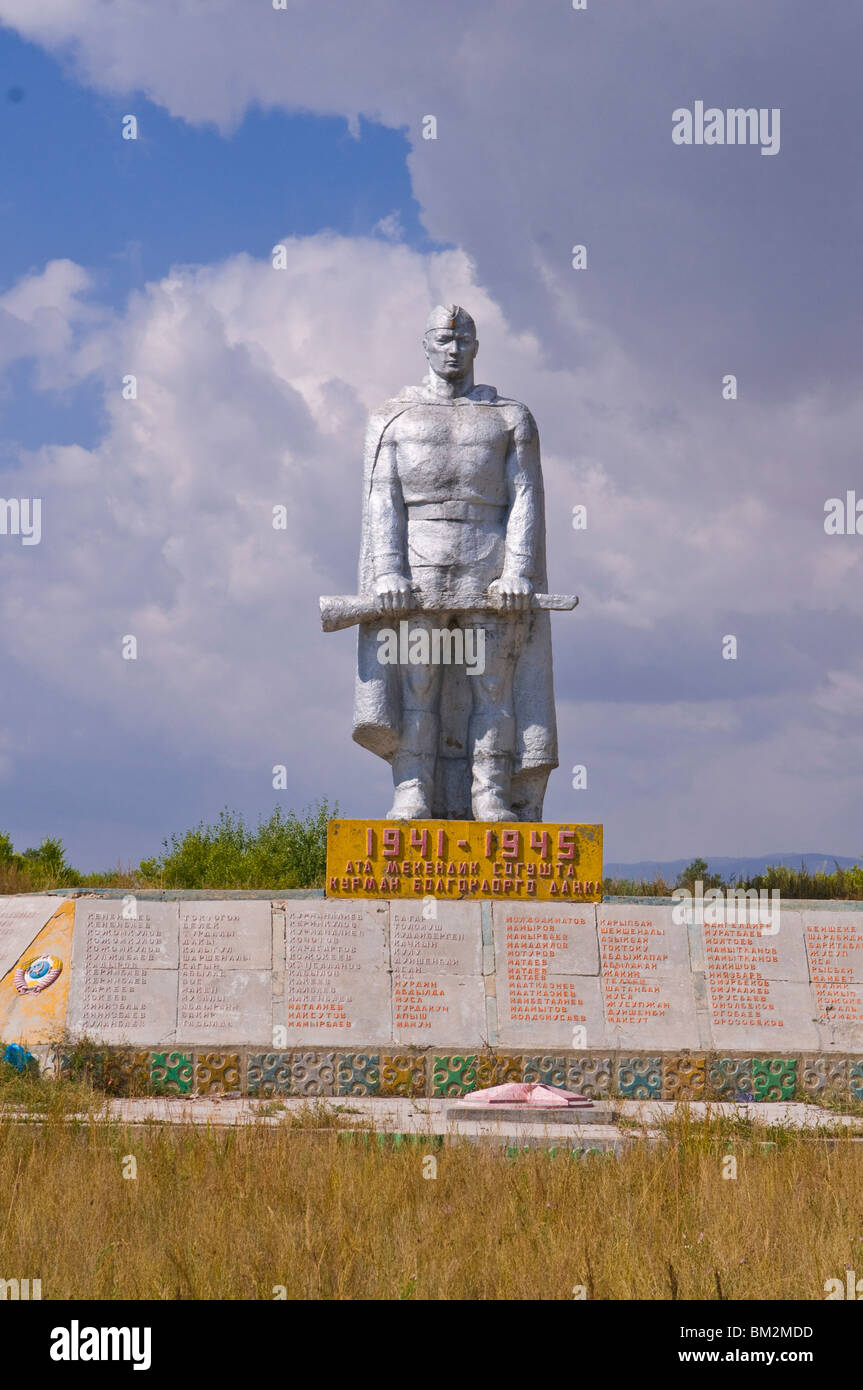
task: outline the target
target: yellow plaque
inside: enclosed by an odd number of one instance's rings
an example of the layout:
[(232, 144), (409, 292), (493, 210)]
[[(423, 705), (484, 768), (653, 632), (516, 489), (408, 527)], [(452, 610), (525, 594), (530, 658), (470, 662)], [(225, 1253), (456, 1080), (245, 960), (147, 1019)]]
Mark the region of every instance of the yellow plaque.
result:
[(602, 901), (602, 826), (522, 822), (496, 823), (439, 820), (400, 822), (384, 820), (332, 820), (328, 824), (326, 894), (328, 898), (385, 898), (420, 899), (427, 897), (466, 900)]

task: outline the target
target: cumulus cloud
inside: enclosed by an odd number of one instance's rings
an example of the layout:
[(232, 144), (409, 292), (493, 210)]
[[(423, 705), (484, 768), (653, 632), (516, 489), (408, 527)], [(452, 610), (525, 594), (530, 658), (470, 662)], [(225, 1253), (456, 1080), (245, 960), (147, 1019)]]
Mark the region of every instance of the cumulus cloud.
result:
[(10, 290), (0, 296), (0, 368), (20, 358), (31, 358), (37, 365), (37, 387), (60, 389), (75, 382), (95, 364), (92, 355), (93, 343), (81, 343), (81, 331), (106, 320), (106, 312), (87, 298), (92, 286), (92, 277), (84, 268), (68, 260), (54, 260), (43, 269), (26, 275)]
[[(125, 100), (138, 91), (179, 118), (231, 130), (251, 105), (343, 115), (359, 134), (358, 115), (407, 131), (414, 189), (429, 233), (462, 249), (422, 256), (398, 240), (399, 222), (385, 218), (373, 240), (326, 236), (290, 240), (286, 272), (241, 255), (215, 266), (177, 268), (114, 316), (100, 310), (84, 269), (58, 261), (23, 281), (0, 300), (0, 365), (30, 355), (44, 390), (92, 377), (103, 382), (109, 427), (98, 448), (44, 448), (26, 458), (27, 475), (44, 494), (46, 538), (36, 557), (3, 548), (1, 611), (19, 662), (57, 682), (56, 644), (73, 639), (88, 661), (61, 676), (87, 710), (109, 709), (159, 746), (193, 748), (237, 767), (292, 760), (303, 789), (333, 789), (358, 814), (385, 803), (385, 770), (348, 743), (352, 642), (317, 632), (316, 594), (352, 588), (357, 539), (359, 450), (365, 411), (422, 369), (416, 342), (430, 299), (462, 299), (477, 316), (482, 344), (479, 375), (528, 402), (540, 423), (547, 478), (551, 583), (581, 594), (578, 613), (554, 620), (563, 766), (589, 763), (589, 793), (572, 793), (564, 770), (553, 780), (547, 815), (605, 820), (616, 858), (813, 846), (857, 853), (861, 828), (853, 775), (860, 758), (861, 541), (823, 534), (823, 502), (859, 481), (860, 381), (856, 96), (861, 14), (828, 0), (816, 33), (803, 0), (682, 7), (674, 0), (573, 10), (504, 0), (407, 6), (388, 0), (292, 0), (286, 11), (186, 0), (0, 0), (0, 20), (62, 57), (79, 79)], [(783, 151), (768, 161), (749, 149), (682, 149), (670, 143), (671, 110), (695, 100), (783, 108)], [(120, 664), (119, 637), (136, 632), (142, 659)], [(121, 400), (119, 377), (138, 375), (138, 401)], [(288, 504), (288, 531), (272, 531), (271, 507)], [(724, 373), (738, 375), (739, 400), (721, 400)], [(572, 244), (588, 245), (588, 270), (571, 269)], [(721, 660), (723, 635), (739, 637), (739, 660)], [(573, 505), (588, 506), (588, 531), (572, 531)], [(422, 140), (423, 115), (438, 115), (438, 140)]]
[[(782, 397), (808, 379), (854, 381), (859, 358), (857, 325), (861, 308), (855, 229), (861, 212), (856, 149), (859, 53), (863, 15), (843, 0), (823, 0), (814, 30), (808, 0), (729, 0), (722, 7), (632, 0), (582, 11), (525, 0), (437, 0), (433, 5), (404, 5), (395, 0), (289, 0), (287, 8), (194, 0), (0, 0), (0, 20), (62, 57), (80, 79), (117, 98), (139, 92), (181, 119), (232, 130), (252, 105), (343, 116), (356, 128), (359, 115), (408, 132), (414, 188), (431, 234), (466, 249), (490, 290), (520, 326), (538, 326), (561, 361), (578, 361), (586, 349), (582, 329), (585, 312), (597, 331), (611, 331), (687, 393), (728, 369), (746, 376), (752, 392)], [(756, 148), (685, 148), (671, 141), (672, 111), (697, 99), (716, 106), (781, 107), (783, 140), (779, 156), (765, 160)], [(575, 275), (569, 263), (573, 243), (588, 245), (590, 271)], [(437, 116), (438, 139), (421, 138), (426, 114)]]
[[(759, 649), (779, 606), (806, 612), (815, 585), (821, 603), (847, 604), (847, 624), (860, 623), (861, 587), (820, 557), (844, 538), (824, 538), (807, 552), (805, 523), (790, 533), (746, 493), (743, 477), (726, 493), (688, 486), (696, 421), (685, 415), (655, 423), (646, 442), (642, 417), (650, 402), (637, 370), (618, 350), (578, 371), (551, 370), (536, 335), (514, 331), (462, 252), (421, 254), (400, 244), (325, 235), (285, 240), (287, 270), (241, 255), (216, 266), (178, 268), (109, 318), (86, 295), (87, 277), (51, 265), (4, 296), (24, 321), (48, 304), (62, 321), (40, 351), (52, 361), (75, 330), (66, 369), (100, 376), (109, 425), (97, 448), (45, 446), (26, 457), (27, 488), (43, 499), (43, 544), (35, 551), (3, 546), (0, 620), (13, 660), (89, 709), (94, 733), (102, 717), (120, 721), (149, 747), (218, 760), (227, 784), (237, 770), (258, 769), (263, 805), (273, 764), (287, 763), (296, 789), (330, 791), (358, 812), (382, 809), (387, 771), (348, 739), (354, 639), (319, 632), (317, 596), (355, 589), (361, 443), (366, 412), (424, 369), (419, 340), (430, 301), (455, 299), (470, 306), (480, 326), (482, 377), (529, 402), (540, 423), (547, 479), (552, 587), (581, 594), (578, 613), (555, 620), (563, 770), (555, 778), (548, 813), (573, 817), (583, 805), (569, 787), (568, 765), (587, 761), (592, 806), (644, 853), (657, 852), (696, 823), (718, 835), (743, 770), (769, 787), (783, 774), (808, 708), (806, 738), (839, 749), (855, 713), (841, 674), (794, 667), (794, 648), (777, 644), (766, 664)], [(832, 404), (810, 400), (778, 435), (777, 446), (792, 469)], [(809, 802), (828, 816), (836, 786), (825, 768)], [(722, 662), (721, 637), (738, 628), (746, 660)], [(713, 477), (722, 444), (703, 439), (700, 469)], [(656, 800), (666, 806), (665, 818), (646, 837), (643, 819)], [(572, 505), (588, 506), (588, 531), (572, 530)], [(137, 637), (138, 661), (121, 660), (121, 638)], [(123, 399), (122, 377), (136, 376), (137, 400)], [(286, 506), (287, 530), (272, 529), (276, 505)], [(602, 400), (627, 400), (627, 408), (596, 412)], [(79, 653), (72, 665), (56, 661), (65, 648)], [(835, 725), (838, 699), (846, 724)]]
[[(353, 241), (328, 235), (287, 242), (287, 270), (239, 256), (217, 267), (180, 269), (131, 299), (126, 313), (107, 320), (93, 310), (88, 336), (68, 367), (101, 376), (109, 427), (97, 448), (45, 446), (24, 459), (28, 493), (43, 499), (43, 544), (34, 555), (6, 543), (1, 554), (0, 612), (10, 656), (69, 694), (173, 749), (217, 755), (227, 769), (258, 764), (264, 789), (273, 764), (287, 762), (297, 783), (314, 788), (339, 784), (346, 760), (364, 756), (349, 743), (352, 637), (324, 637), (319, 628), (318, 594), (355, 589), (362, 445), (366, 411), (400, 386), (408, 344), (421, 364), (419, 341), (430, 299), (452, 294), (483, 304), (464, 257), (454, 252), (425, 257), (379, 240)], [(51, 264), (38, 283), (26, 279), (4, 299), (23, 319), (47, 298), (58, 317), (56, 334), (21, 345), (21, 353), (54, 360), (80, 317), (78, 300), (56, 289), (63, 276), (80, 291), (87, 278)], [(130, 634), (138, 640), (138, 661), (121, 660), (121, 639)], [(285, 507), (287, 529), (273, 529), (273, 508)], [(134, 375), (137, 398), (124, 399), (121, 382)], [(57, 653), (70, 648), (79, 656), (71, 666), (58, 664)]]

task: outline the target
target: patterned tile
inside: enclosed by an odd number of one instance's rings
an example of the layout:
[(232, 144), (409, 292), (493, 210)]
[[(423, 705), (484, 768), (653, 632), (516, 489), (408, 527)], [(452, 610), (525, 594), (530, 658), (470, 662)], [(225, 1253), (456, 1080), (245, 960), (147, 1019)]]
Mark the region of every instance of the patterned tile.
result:
[(336, 1085), (335, 1094), (340, 1096), (349, 1095), (361, 1096), (378, 1094), (380, 1080), (380, 1059), (378, 1054), (349, 1053), (337, 1053)]
[(618, 1059), (618, 1085), (621, 1096), (631, 1099), (660, 1099), (662, 1090), (662, 1078), (661, 1059), (657, 1056), (643, 1057), (636, 1056)]
[(131, 1049), (113, 1049), (104, 1056), (97, 1082), (108, 1094), (126, 1097), (144, 1096), (150, 1092), (150, 1051), (138, 1051)]
[(380, 1092), (381, 1096), (420, 1096), (426, 1093), (426, 1061), (424, 1056), (415, 1056), (404, 1054), (384, 1055), (381, 1060)]
[(466, 1056), (453, 1055), (449, 1056), (435, 1056), (433, 1066), (433, 1096), (440, 1097), (463, 1096), (477, 1088), (477, 1059), (475, 1055)]
[(820, 1100), (842, 1100), (847, 1098), (849, 1089), (849, 1065), (847, 1059), (827, 1056), (817, 1056), (804, 1058), (801, 1082), (802, 1090), (806, 1098), (816, 1098)]
[(519, 1082), (523, 1079), (524, 1059), (518, 1056), (508, 1056), (487, 1052), (488, 1053), (467, 1055), (453, 1054), (440, 1056), (436, 1055), (433, 1060), (432, 1095), (437, 1096), (460, 1096), (509, 1082)]
[(333, 1096), (335, 1091), (335, 1053), (295, 1052), (291, 1055), (289, 1095), (298, 1096)]
[(567, 1060), (566, 1088), (584, 1095), (591, 1099), (607, 1098), (612, 1090), (612, 1060), (610, 1056), (579, 1055), (571, 1057)]
[(525, 1056), (524, 1061), (523, 1080), (528, 1083), (539, 1083), (560, 1088), (565, 1088), (567, 1079), (567, 1064), (564, 1056)]
[(212, 1051), (195, 1054), (195, 1080), (196, 1090), (199, 1095), (214, 1094), (223, 1094), (240, 1091), (240, 1056), (238, 1052), (226, 1052)]
[(751, 1058), (714, 1057), (710, 1059), (707, 1074), (708, 1095), (710, 1099), (733, 1102), (754, 1099), (753, 1067)]
[(753, 1058), (753, 1071), (754, 1093), (756, 1101), (793, 1100), (797, 1082), (797, 1059), (779, 1059)]
[(289, 1095), (291, 1078), (290, 1067), (292, 1054), (287, 1052), (248, 1053), (247, 1068), (247, 1090), (249, 1095)]
[(520, 1056), (504, 1055), (487, 1052), (476, 1057), (476, 1089), (483, 1089), (506, 1083), (523, 1081), (524, 1059)]
[(680, 1101), (703, 1100), (706, 1088), (706, 1055), (681, 1054), (662, 1058), (662, 1100)]
[(863, 1101), (863, 1059), (848, 1059), (848, 1085), (849, 1091), (852, 1097), (859, 1101)]
[(83, 1040), (79, 1045), (64, 1047), (50, 1073), (63, 1079), (85, 1080), (97, 1089), (116, 1096), (144, 1096), (150, 1091), (150, 1053), (126, 1047), (95, 1047)]
[(192, 1088), (193, 1078), (193, 1066), (191, 1054), (167, 1051), (151, 1053), (151, 1080), (155, 1094), (189, 1094)]

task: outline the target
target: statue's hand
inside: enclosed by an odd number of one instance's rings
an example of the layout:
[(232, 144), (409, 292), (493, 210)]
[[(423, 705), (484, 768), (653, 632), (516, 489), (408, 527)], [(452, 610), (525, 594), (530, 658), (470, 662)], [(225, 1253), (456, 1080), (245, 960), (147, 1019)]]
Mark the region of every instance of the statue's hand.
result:
[(410, 581), (402, 575), (394, 573), (381, 576), (375, 583), (375, 592), (383, 611), (389, 613), (406, 612), (413, 606), (413, 591)]
[(500, 577), (489, 585), (488, 594), (492, 600), (499, 600), (503, 611), (527, 611), (530, 606), (530, 599), (533, 592), (533, 585), (529, 578), (516, 574), (509, 574), (505, 572)]

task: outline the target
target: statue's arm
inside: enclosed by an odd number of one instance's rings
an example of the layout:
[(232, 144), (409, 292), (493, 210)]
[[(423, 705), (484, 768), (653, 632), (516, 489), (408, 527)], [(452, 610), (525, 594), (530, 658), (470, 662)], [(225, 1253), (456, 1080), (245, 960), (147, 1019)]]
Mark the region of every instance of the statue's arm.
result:
[(540, 513), (538, 502), (540, 483), (540, 461), (538, 431), (532, 416), (526, 408), (519, 407), (506, 459), (506, 471), (509, 507), (506, 534), (504, 569), (500, 578), (490, 586), (489, 592), (498, 594), (503, 598), (504, 606), (523, 611), (529, 607), (533, 586), (532, 579), (535, 571)]
[(375, 585), (375, 593), (381, 600), (381, 608), (389, 613), (408, 609), (412, 591), (410, 582), (406, 575), (406, 512), (401, 485), (398, 475), (395, 440), (385, 434), (380, 444), (371, 482), (368, 519), (370, 531), (370, 549)]

